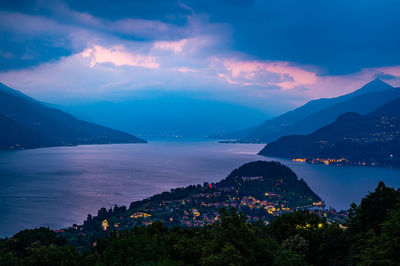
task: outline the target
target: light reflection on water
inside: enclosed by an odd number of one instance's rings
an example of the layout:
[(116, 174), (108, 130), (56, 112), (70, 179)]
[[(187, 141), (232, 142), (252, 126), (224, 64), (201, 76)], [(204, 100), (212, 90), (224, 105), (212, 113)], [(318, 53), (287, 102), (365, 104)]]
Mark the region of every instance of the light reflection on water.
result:
[[(252, 144), (221, 144), (209, 141), (182, 141), (168, 142), (157, 141), (146, 144), (93, 145), (73, 147), (57, 147), (22, 151), (0, 152), (0, 236), (8, 236), (24, 228), (43, 226), (59, 228), (77, 223), (81, 224), (89, 212), (95, 214), (100, 207), (111, 207), (115, 204), (128, 206), (130, 202), (178, 187), (206, 182), (217, 182), (226, 176), (235, 168), (246, 162), (268, 158), (255, 155), (264, 145)], [(351, 202), (358, 201), (382, 179), (389, 185), (397, 187), (400, 185), (400, 170), (385, 168), (339, 167), (296, 163), (285, 160), (280, 160), (295, 171), (300, 178), (304, 178), (315, 192), (335, 208), (347, 208)]]

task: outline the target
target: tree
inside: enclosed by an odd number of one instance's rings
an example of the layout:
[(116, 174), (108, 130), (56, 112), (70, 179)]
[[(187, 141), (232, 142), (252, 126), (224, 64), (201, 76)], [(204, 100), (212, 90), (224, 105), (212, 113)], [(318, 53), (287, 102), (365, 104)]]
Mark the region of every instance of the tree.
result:
[(381, 226), (382, 222), (386, 220), (388, 216), (388, 211), (395, 208), (399, 201), (399, 192), (390, 187), (386, 187), (384, 183), (381, 180), (374, 192), (370, 193), (365, 197), (361, 200), (361, 204), (359, 206), (352, 204), (349, 210), (349, 215), (347, 224), (348, 228), (350, 234), (355, 235), (359, 234), (363, 232), (367, 232), (372, 229), (375, 233), (379, 234), (381, 231)]

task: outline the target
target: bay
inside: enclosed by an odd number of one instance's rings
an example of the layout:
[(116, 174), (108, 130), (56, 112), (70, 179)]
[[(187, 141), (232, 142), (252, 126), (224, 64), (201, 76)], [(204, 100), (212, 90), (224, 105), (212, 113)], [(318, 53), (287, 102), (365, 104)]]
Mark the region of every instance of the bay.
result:
[(58, 147), (19, 151), (8, 151), (0, 152), (0, 237), (10, 236), (22, 229), (44, 226), (55, 229), (82, 223), (89, 213), (94, 214), (102, 207), (110, 208), (115, 204), (129, 206), (130, 202), (142, 199), (173, 188), (206, 182), (216, 182), (227, 176), (231, 171), (244, 163), (256, 160), (278, 160), (292, 168), (300, 178), (304, 179), (314, 191), (326, 201), (328, 205), (340, 209), (347, 209), (350, 203), (354, 202), (358, 203), (365, 194), (374, 189), (380, 180), (396, 188), (400, 186), (400, 169), (383, 168), (313, 165), (274, 158), (267, 158), (256, 154), (264, 146), (260, 144), (221, 144), (214, 141), (177, 141), (155, 141), (145, 144), (91, 145), (71, 147)]

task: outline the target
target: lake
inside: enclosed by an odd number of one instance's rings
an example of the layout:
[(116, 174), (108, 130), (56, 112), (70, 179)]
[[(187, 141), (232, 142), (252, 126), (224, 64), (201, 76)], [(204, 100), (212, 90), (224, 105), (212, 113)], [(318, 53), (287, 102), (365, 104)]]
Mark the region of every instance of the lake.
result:
[[(264, 146), (259, 144), (220, 144), (215, 141), (153, 141), (147, 144), (89, 145), (73, 147), (58, 147), (19, 151), (10, 151), (0, 152), (0, 237), (9, 236), (22, 229), (46, 226), (56, 229), (74, 224), (82, 224), (88, 213), (95, 214), (102, 207), (111, 207), (115, 204), (129, 206), (130, 202), (144, 198), (173, 188), (206, 182), (216, 182), (227, 176), (232, 170), (244, 163), (255, 160), (272, 160), (256, 154)], [(383, 168), (313, 165), (277, 159), (293, 169), (299, 177), (304, 179), (314, 191), (326, 201), (328, 205), (340, 209), (347, 209), (350, 203), (354, 202), (358, 203), (365, 194), (374, 189), (380, 180), (396, 188), (400, 186), (400, 169)]]

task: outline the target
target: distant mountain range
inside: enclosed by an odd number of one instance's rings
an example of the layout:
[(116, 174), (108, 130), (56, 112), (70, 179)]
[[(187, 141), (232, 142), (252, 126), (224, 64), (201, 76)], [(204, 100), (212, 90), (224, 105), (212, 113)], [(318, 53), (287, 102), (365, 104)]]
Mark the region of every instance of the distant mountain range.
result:
[(202, 95), (168, 91), (169, 92), (155, 93), (150, 97), (145, 97), (141, 94), (135, 95), (127, 95), (122, 98), (105, 101), (79, 101), (67, 104), (60, 104), (61, 109), (81, 119), (121, 130), (141, 136), (149, 138), (203, 138), (210, 134), (216, 134), (222, 132), (228, 132), (258, 124), (264, 120), (267, 114), (256, 109), (243, 106), (240, 104), (211, 99)]
[(227, 138), (231, 139), (236, 137), (241, 142), (250, 142), (267, 143), (275, 140), (283, 136), (297, 134), (308, 134), (313, 132), (318, 129), (331, 123), (340, 115), (347, 112), (356, 112), (361, 114), (365, 114), (400, 96), (400, 88), (394, 88), (390, 85), (378, 79), (375, 79), (361, 88), (349, 94), (333, 98), (313, 100), (294, 110), (269, 120), (258, 126), (222, 136), (215, 136), (221, 138)]
[(144, 143), (145, 141), (132, 135), (95, 124), (79, 120), (68, 114), (57, 109), (51, 108), (36, 100), (27, 96), (0, 83), (0, 149), (20, 149), (44, 147), (57, 146), (67, 146), (85, 144), (131, 143)]
[(346, 113), (340, 116), (331, 124), (320, 129), (309, 135), (295, 135), (283, 137), (274, 142), (267, 144), (260, 153), (261, 155), (277, 157), (285, 157), (294, 159), (305, 160), (312, 163), (339, 164), (379, 165), (386, 166), (400, 166), (400, 97), (389, 102), (372, 112), (366, 115), (362, 115), (352, 112)]

